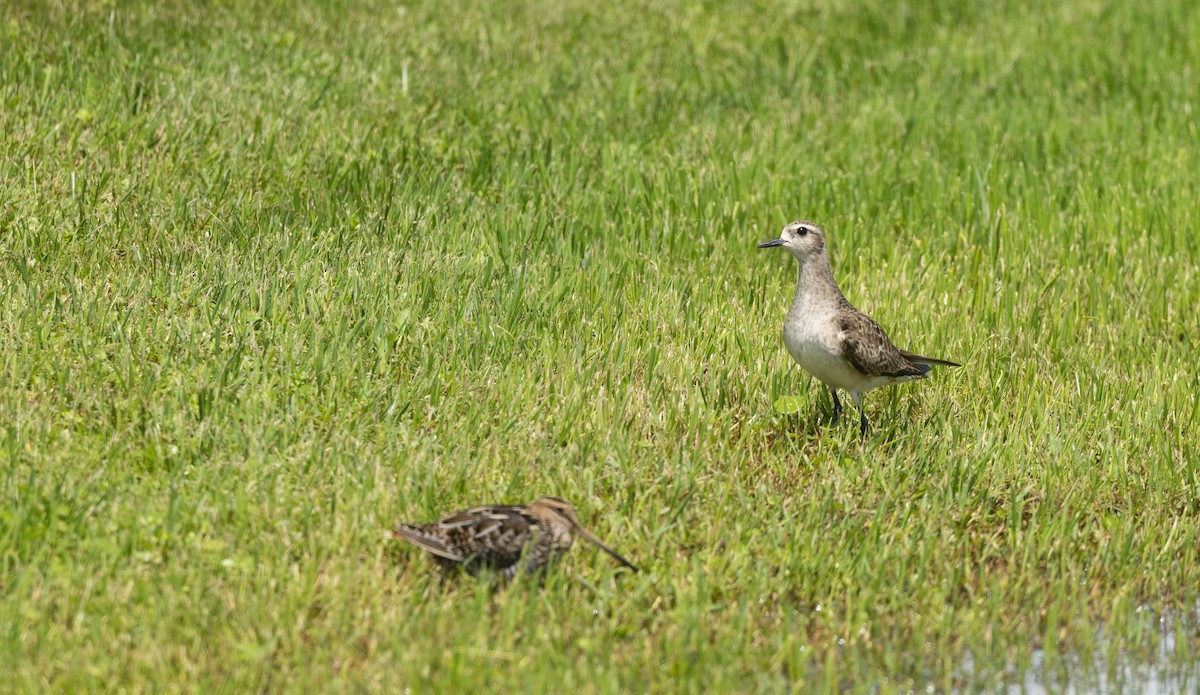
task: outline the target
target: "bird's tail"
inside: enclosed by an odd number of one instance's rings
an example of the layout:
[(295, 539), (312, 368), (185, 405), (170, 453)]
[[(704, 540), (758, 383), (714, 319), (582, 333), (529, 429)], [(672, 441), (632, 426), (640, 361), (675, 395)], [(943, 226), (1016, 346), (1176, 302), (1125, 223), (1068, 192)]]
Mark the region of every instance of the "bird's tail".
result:
[(960, 364), (947, 360), (927, 357), (923, 356), (903, 350), (900, 350), (901, 355), (910, 362), (917, 365), (941, 366), (952, 367), (960, 367)]
[(402, 524), (391, 531), (393, 538), (410, 542), (437, 556), (456, 562), (461, 562), (465, 559), (458, 553), (446, 546), (442, 540), (419, 526)]

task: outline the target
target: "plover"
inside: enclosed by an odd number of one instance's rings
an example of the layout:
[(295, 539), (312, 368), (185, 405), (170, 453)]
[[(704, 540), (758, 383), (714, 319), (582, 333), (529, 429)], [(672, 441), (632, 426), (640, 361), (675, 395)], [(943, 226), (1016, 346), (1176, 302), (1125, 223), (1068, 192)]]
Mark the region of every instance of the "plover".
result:
[(926, 378), (933, 366), (959, 367), (955, 362), (922, 356), (896, 348), (876, 322), (850, 304), (837, 286), (831, 271), (825, 234), (815, 223), (798, 220), (785, 226), (779, 238), (759, 244), (759, 248), (782, 247), (797, 259), (799, 265), (798, 286), (783, 328), (783, 341), (790, 355), (801, 367), (828, 387), (833, 400), (835, 423), (840, 417), (842, 407), (836, 391), (843, 390), (849, 393), (860, 414), (860, 431), (864, 436), (868, 429), (868, 421), (862, 407), (862, 395), (870, 390), (887, 385)]
[(603, 550), (627, 567), (637, 570), (634, 565), (579, 524), (573, 506), (562, 498), (547, 496), (526, 505), (501, 505), (476, 507), (451, 514), (434, 523), (422, 525), (402, 524), (391, 532), (394, 538), (409, 541), (430, 553), (435, 561), (445, 568), (461, 567), (471, 574), (476, 574), (485, 569), (495, 570), (510, 580), (522, 568), (528, 573), (537, 573), (571, 548), (574, 534), (578, 534)]

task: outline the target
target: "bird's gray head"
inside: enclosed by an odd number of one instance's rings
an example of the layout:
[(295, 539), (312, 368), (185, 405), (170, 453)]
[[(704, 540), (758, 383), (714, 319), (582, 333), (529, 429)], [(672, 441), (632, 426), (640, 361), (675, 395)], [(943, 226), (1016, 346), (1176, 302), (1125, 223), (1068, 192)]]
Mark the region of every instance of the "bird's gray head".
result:
[(809, 257), (822, 252), (825, 248), (825, 239), (824, 232), (813, 222), (803, 220), (790, 223), (783, 228), (779, 238), (758, 244), (758, 248), (768, 248), (781, 246), (802, 262)]

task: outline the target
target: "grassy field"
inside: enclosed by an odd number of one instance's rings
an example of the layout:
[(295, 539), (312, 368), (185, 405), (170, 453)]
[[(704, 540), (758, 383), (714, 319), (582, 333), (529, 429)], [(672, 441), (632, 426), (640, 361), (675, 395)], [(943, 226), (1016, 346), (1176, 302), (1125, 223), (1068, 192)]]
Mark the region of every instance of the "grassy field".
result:
[[(1019, 684), (1031, 664), (1057, 685), (1121, 674), (1121, 663), (1164, 658), (1196, 687), (1200, 588), (1200, 367), (1200, 7), (1188, 0), (974, 3), (966, 0), (762, 3), (500, 2), (17, 2), (0, 18), (0, 691), (249, 691), (922, 692)], [(875, 430), (861, 442), (852, 415), (830, 428), (828, 394), (792, 364), (778, 335), (795, 282), (793, 261), (753, 247), (799, 216), (825, 226), (841, 288), (902, 346), (967, 365), (866, 399)], [(540, 586), (442, 582), (421, 553), (385, 538), (387, 527), (478, 503), (527, 501), (545, 493), (568, 497), (595, 531), (644, 568), (634, 576), (582, 545)]]

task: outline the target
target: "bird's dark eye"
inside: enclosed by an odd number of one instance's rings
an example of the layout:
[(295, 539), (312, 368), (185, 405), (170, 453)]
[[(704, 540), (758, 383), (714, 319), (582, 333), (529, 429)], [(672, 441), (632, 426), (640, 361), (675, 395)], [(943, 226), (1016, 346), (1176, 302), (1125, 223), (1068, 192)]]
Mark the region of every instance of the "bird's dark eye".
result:
[(807, 234), (809, 230), (805, 226), (801, 226), (797, 228), (796, 233), (801, 236), (803, 236)]

